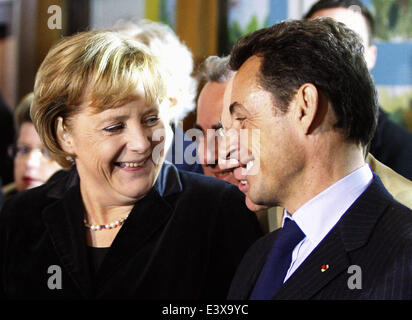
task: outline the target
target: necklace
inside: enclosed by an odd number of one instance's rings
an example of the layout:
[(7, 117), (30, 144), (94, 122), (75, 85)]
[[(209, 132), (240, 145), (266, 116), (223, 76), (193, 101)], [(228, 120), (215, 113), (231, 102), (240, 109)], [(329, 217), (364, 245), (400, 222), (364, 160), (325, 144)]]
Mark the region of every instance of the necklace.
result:
[(120, 219), (113, 222), (109, 224), (103, 225), (94, 225), (88, 224), (86, 220), (84, 220), (84, 223), (85, 227), (93, 231), (103, 230), (106, 229), (110, 229), (118, 227), (122, 225), (127, 218), (127, 216), (125, 217)]

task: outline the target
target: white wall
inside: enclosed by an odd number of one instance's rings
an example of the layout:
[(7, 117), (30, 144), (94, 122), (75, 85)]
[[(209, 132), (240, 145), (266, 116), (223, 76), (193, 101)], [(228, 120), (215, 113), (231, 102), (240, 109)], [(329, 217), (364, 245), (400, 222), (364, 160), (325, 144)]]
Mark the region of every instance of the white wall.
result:
[(118, 20), (123, 19), (140, 19), (144, 18), (145, 12), (145, 0), (115, 0), (117, 1), (109, 0), (91, 0), (90, 5), (90, 25), (91, 29), (107, 28), (115, 24)]
[(288, 18), (293, 19), (301, 19), (302, 17), (310, 8), (317, 0), (289, 0), (288, 5)]

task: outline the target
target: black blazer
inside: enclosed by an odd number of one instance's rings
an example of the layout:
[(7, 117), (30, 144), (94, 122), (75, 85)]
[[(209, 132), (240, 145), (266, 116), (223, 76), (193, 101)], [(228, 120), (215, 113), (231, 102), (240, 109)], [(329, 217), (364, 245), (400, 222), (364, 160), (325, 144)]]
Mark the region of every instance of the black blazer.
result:
[[(272, 299), (412, 299), (412, 211), (395, 201), (382, 184), (379, 177), (375, 176), (371, 184), (367, 189), (354, 203), (330, 232), (277, 292)], [(248, 251), (238, 269), (235, 276), (228, 295), (229, 299), (248, 299), (278, 233), (274, 231), (257, 241)], [(359, 266), (361, 272), (348, 269), (352, 265)], [(322, 265), (329, 265), (328, 269), (321, 271)], [(350, 290), (348, 283), (358, 285)]]
[[(137, 202), (115, 239), (94, 279), (92, 278), (88, 261), (85, 229), (83, 223), (82, 201), (77, 173), (61, 174), (44, 185), (18, 194), (6, 202), (0, 217), (0, 289), (2, 297), (11, 298), (48, 299), (77, 298), (118, 299), (125, 298), (148, 299), (224, 299), (237, 266), (246, 250), (262, 234), (255, 215), (246, 208), (243, 195), (236, 187), (223, 181), (192, 173), (178, 171), (173, 165), (164, 164), (155, 185), (145, 197)], [(55, 265), (61, 268), (62, 289), (49, 289), (48, 280), (58, 274), (55, 270), (48, 274), (48, 267)]]

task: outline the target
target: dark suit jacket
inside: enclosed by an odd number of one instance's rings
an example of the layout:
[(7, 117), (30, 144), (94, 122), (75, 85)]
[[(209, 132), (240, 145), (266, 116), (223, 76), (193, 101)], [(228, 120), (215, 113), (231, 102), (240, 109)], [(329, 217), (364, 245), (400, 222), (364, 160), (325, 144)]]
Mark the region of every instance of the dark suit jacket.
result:
[(403, 176), (412, 181), (412, 132), (404, 128), (390, 120), (387, 113), (386, 113), (381, 109), (379, 110), (378, 125), (375, 134), (371, 142), (370, 153), (381, 162)]
[[(256, 216), (244, 206), (244, 197), (236, 187), (222, 181), (193, 173), (179, 172), (173, 165), (165, 164), (162, 169), (155, 185), (145, 197), (137, 202), (112, 244), (94, 280), (90, 274), (79, 180), (61, 173), (43, 186), (19, 193), (6, 202), (0, 217), (0, 294), (8, 298), (33, 298), (46, 299), (77, 298), (118, 299), (125, 298), (148, 299), (224, 299), (237, 266), (246, 250), (261, 234)], [(58, 265), (62, 271), (62, 289), (49, 289), (48, 281), (56, 272), (48, 273), (48, 267)]]
[[(277, 292), (272, 299), (412, 299), (412, 211), (395, 201), (382, 184), (379, 178), (375, 176), (371, 184), (367, 189), (354, 203), (330, 232)], [(231, 286), (228, 299), (248, 299), (278, 233), (274, 231), (257, 241), (248, 251), (238, 269)], [(352, 265), (358, 265), (361, 269), (361, 281), (356, 280), (354, 284), (361, 284), (362, 289), (350, 289), (348, 283), (360, 274), (347, 269)], [(322, 265), (330, 265), (326, 271), (321, 272)]]

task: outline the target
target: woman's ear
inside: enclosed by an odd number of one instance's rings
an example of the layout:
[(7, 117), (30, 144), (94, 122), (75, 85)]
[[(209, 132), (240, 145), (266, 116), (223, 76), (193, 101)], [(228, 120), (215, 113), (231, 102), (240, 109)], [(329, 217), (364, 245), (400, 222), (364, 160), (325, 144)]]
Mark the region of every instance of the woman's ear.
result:
[(56, 134), (58, 141), (59, 144), (63, 151), (69, 154), (74, 154), (74, 146), (72, 137), (68, 130), (67, 126), (64, 123), (64, 121), (62, 117), (58, 117), (56, 120)]

